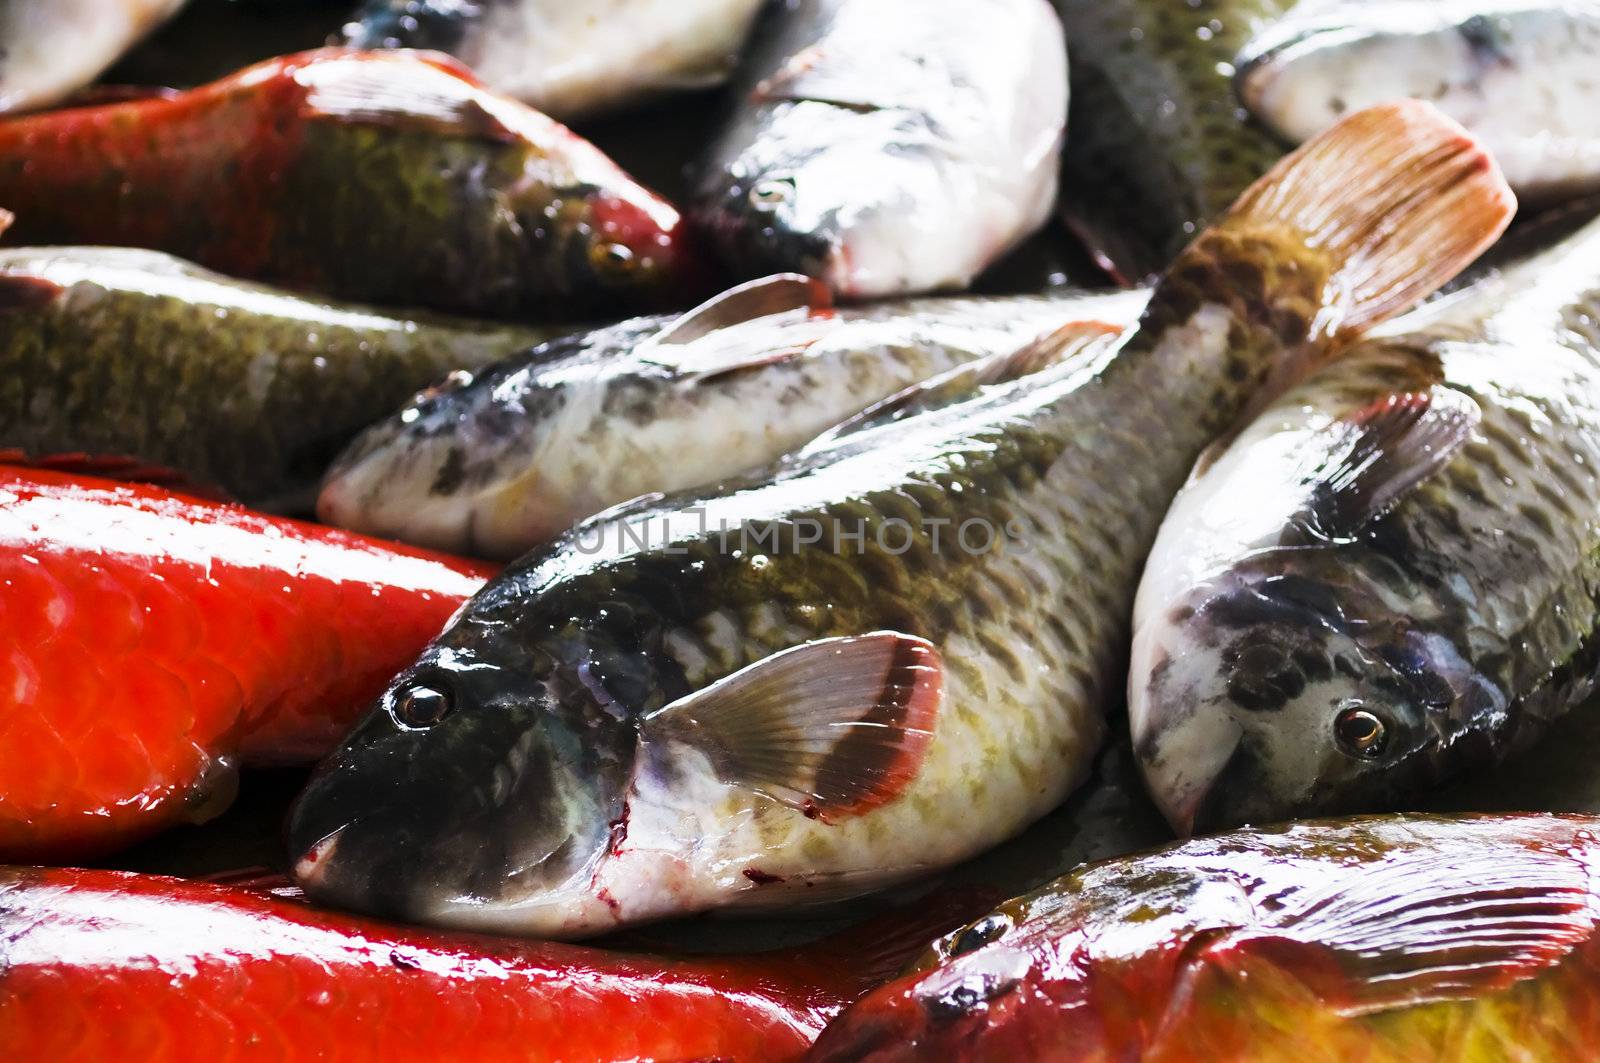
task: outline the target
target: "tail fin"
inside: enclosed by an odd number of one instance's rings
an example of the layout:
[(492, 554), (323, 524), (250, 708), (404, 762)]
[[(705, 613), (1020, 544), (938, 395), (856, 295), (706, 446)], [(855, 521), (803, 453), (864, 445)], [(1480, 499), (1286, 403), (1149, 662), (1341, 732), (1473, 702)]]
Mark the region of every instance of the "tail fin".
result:
[(1408, 100), (1358, 111), (1288, 156), (1242, 194), (1218, 227), (1241, 236), (1282, 227), (1296, 233), (1307, 248), (1327, 261), (1331, 301), (1318, 323), (1327, 334), (1358, 332), (1409, 309), (1449, 281), (1498, 238), (1515, 213), (1515, 198), (1492, 157), (1468, 132), (1425, 101)]
[[(1288, 155), (1244, 193), (1226, 215), (1182, 251), (1159, 283), (1128, 347), (1161, 348), (1170, 328), (1186, 326), (1204, 307), (1221, 306), (1239, 334), (1230, 339), (1229, 377), (1245, 389), (1245, 408), (1216, 409), (1218, 433), (1248, 421), (1263, 405), (1341, 350), (1361, 331), (1407, 310), (1448, 282), (1499, 236), (1515, 211), (1515, 199), (1491, 156), (1464, 130), (1425, 101), (1403, 101), (1358, 111)], [(1179, 333), (1174, 350), (1189, 346)]]

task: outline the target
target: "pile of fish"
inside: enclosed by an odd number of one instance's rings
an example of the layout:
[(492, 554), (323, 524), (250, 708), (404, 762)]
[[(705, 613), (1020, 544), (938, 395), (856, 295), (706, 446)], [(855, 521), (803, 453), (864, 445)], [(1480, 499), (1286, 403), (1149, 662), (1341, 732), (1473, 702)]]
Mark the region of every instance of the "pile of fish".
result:
[(1600, 53), (1600, 3), (1533, 0), (365, 0), (0, 0), (0, 1040), (16, 1060), (206, 1057), (409, 1059), (1579, 1059), (1600, 1053), (1600, 789), (1580, 754), (1579, 796), (1520, 798), (1498, 780), (1584, 731), (1600, 681), (1600, 208), (1600, 109), (1588, 66)]

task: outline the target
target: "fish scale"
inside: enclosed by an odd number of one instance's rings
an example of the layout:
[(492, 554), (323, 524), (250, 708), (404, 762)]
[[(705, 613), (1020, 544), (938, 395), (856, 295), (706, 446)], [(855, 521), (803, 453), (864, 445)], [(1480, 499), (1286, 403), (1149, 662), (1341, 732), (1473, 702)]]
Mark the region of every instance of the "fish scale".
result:
[[(377, 703), (297, 799), (287, 834), (297, 877), (314, 899), (431, 922), (563, 937), (721, 906), (789, 906), (865, 892), (953, 863), (1011, 835), (1056, 805), (1088, 770), (1119, 680), (1134, 588), (1162, 515), (1198, 453), (1278, 374), (1431, 292), (1496, 236), (1510, 216), (1509, 194), (1485, 155), (1427, 106), (1406, 103), (1357, 115), (1286, 162), (1177, 259), (1124, 343), (1070, 329), (988, 362), (970, 391), (951, 397), (931, 386), (823, 437), (760, 475), (618, 507), (515, 563), (485, 588)], [(487, 792), (483, 782), (511, 762), (512, 784)], [(939, 520), (956, 523), (956, 541), (931, 542)], [(959, 539), (976, 524), (993, 532), (979, 547)]]
[[(1176, 537), (1158, 544), (1141, 598), (1130, 703), (1143, 764), (1170, 813), (1185, 821), (1200, 786), (1213, 787), (1199, 812), (1228, 822), (1414, 801), (1420, 792), (1522, 748), (1593, 692), (1600, 607), (1600, 347), (1589, 324), (1600, 311), (1600, 226), (1592, 224), (1558, 246), (1390, 327), (1282, 398), (1210, 469), (1200, 471), (1173, 508)], [(1438, 469), (1359, 527), (1307, 539), (1301, 506), (1318, 474), (1286, 480), (1285, 441), (1300, 440), (1299, 463), (1328, 446), (1325, 430), (1398, 395), (1464, 395), (1476, 413), (1473, 427)], [(1273, 598), (1268, 581), (1299, 580), (1321, 597), (1309, 617), (1273, 619), (1256, 610), (1233, 622), (1214, 607), (1242, 588)], [(1358, 705), (1380, 717), (1389, 745), (1369, 761), (1341, 751), (1328, 721), (1340, 706)], [(1229, 663), (1243, 640), (1265, 641), (1347, 669), (1326, 677), (1303, 665), (1275, 665), (1280, 680)], [(1218, 503), (1248, 481), (1286, 484), (1259, 520), (1228, 521)], [(1263, 680), (1287, 696), (1272, 712), (1249, 712), (1222, 687), (1242, 681), (1255, 690)], [(1403, 461), (1422, 462), (1428, 456), (1401, 438), (1389, 446)], [(1225, 769), (1216, 760), (1236, 740), (1241, 751)]]
[(84, 858), (112, 851), (172, 823), (208, 819), (231, 800), (238, 763), (290, 763), (314, 758), (338, 737), (350, 712), (481, 583), (489, 569), (162, 491), (44, 470), (0, 469), (0, 698), (5, 770), (0, 775), (0, 856), (9, 860)]

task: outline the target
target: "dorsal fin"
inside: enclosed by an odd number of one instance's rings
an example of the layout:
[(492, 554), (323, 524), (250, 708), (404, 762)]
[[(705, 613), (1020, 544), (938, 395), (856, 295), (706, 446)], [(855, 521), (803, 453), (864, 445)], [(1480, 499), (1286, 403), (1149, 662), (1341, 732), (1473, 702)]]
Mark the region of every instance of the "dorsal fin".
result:
[(292, 74), (306, 90), (303, 108), (307, 120), (328, 120), (512, 144), (522, 138), (494, 108), (497, 103), (457, 63), (428, 53), (418, 57), (410, 53), (334, 53), (319, 54)]
[(652, 713), (643, 723), (642, 740), (684, 743), (702, 751), (726, 784), (746, 788), (826, 822), (865, 813), (898, 797), (918, 774), (943, 697), (943, 662), (937, 649), (926, 640), (897, 632), (880, 632), (820, 640), (775, 653)]
[(796, 456), (803, 456), (831, 448), (841, 439), (934, 410), (943, 409), (975, 397), (988, 387), (1024, 378), (1047, 367), (1107, 348), (1122, 334), (1117, 326), (1099, 321), (1072, 322), (1015, 350), (977, 359), (918, 384), (914, 384), (865, 409), (814, 439)]
[(702, 383), (731, 373), (788, 360), (802, 354), (821, 334), (816, 328), (800, 327), (831, 313), (831, 297), (822, 282), (796, 274), (779, 274), (743, 284), (724, 292), (683, 315), (634, 350), (638, 358), (670, 368), (690, 382)]

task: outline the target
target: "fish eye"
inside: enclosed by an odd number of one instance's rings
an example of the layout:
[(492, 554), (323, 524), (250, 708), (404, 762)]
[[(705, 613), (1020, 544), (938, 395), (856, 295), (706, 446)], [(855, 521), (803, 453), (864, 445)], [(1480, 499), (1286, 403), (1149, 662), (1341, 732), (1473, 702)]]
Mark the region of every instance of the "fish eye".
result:
[(792, 198), (795, 190), (795, 181), (791, 178), (771, 178), (759, 182), (753, 186), (748, 194), (748, 201), (754, 209), (765, 211), (774, 210), (786, 203)]
[(417, 730), (426, 729), (440, 722), (453, 711), (453, 700), (448, 692), (427, 685), (416, 685), (407, 688), (394, 698), (392, 713), (397, 721), (409, 729)]
[(1387, 726), (1381, 717), (1359, 705), (1353, 705), (1344, 709), (1336, 716), (1334, 724), (1335, 737), (1341, 749), (1349, 755), (1363, 759), (1374, 759), (1382, 754), (1387, 743)]
[(606, 242), (595, 245), (591, 253), (591, 260), (598, 269), (611, 272), (630, 272), (640, 263), (633, 249), (619, 242)]
[(997, 940), (1014, 926), (1009, 917), (999, 912), (984, 917), (969, 926), (958, 935), (949, 951), (949, 957), (953, 958), (970, 953)]

